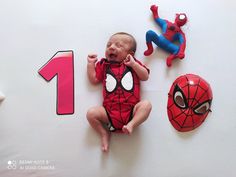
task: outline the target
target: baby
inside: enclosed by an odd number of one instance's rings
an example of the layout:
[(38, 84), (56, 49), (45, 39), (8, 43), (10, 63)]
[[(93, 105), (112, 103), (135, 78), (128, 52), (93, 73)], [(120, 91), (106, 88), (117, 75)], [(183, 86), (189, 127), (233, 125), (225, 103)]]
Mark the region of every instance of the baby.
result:
[(96, 54), (89, 54), (87, 60), (87, 74), (89, 79), (92, 84), (97, 84), (101, 82), (103, 85), (103, 106), (94, 107), (89, 109), (87, 113), (87, 118), (90, 125), (101, 135), (101, 147), (104, 152), (108, 151), (109, 147), (110, 132), (113, 131), (118, 132), (122, 132), (126, 134), (132, 134), (133, 129), (145, 121), (148, 117), (152, 107), (150, 102), (146, 100), (140, 100), (140, 81), (146, 81), (149, 77), (149, 69), (134, 57), (136, 49), (136, 41), (132, 35), (123, 32), (119, 32), (111, 36), (107, 44), (104, 58), (98, 61)]

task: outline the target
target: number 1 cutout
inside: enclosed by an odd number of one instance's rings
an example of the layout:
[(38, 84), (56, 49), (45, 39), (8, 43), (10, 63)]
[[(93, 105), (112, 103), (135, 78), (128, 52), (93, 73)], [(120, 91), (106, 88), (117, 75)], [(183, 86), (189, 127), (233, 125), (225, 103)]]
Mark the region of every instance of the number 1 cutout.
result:
[(69, 114), (73, 114), (74, 112), (74, 58), (73, 51), (58, 51), (38, 72), (43, 78), (49, 82), (51, 80), (56, 76), (57, 76), (57, 114), (62, 115)]

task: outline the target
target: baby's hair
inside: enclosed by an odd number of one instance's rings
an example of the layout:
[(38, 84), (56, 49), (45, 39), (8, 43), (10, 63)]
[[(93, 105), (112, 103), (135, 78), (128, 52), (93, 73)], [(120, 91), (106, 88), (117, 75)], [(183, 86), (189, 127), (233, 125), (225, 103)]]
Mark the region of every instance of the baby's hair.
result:
[(135, 53), (136, 51), (137, 43), (135, 39), (131, 34), (124, 32), (118, 32), (114, 34), (111, 36), (118, 35), (126, 35), (130, 37), (132, 41), (132, 44), (131, 51)]

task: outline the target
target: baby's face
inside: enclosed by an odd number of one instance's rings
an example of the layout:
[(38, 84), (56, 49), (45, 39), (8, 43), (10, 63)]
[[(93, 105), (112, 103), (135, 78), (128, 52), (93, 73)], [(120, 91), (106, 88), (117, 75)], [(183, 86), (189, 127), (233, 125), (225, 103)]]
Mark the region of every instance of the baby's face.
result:
[(128, 54), (132, 53), (131, 50), (132, 44), (132, 40), (130, 36), (122, 34), (116, 34), (112, 36), (111, 37), (108, 42), (106, 48), (105, 55), (109, 62), (110, 61), (121, 62), (125, 59)]

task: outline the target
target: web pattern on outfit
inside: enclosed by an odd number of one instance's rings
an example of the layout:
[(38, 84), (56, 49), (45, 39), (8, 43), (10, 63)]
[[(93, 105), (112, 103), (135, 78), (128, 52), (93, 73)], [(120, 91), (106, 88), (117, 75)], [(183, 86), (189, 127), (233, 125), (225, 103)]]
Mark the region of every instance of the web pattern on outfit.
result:
[(132, 71), (132, 69), (124, 65), (121, 67), (108, 67), (106, 71), (105, 89), (104, 100), (104, 106), (107, 112), (110, 122), (109, 129), (112, 131), (119, 130), (131, 120), (133, 115), (133, 110), (135, 105), (140, 99), (140, 94), (139, 96), (140, 88), (140, 83), (138, 79), (135, 77), (137, 77)]

